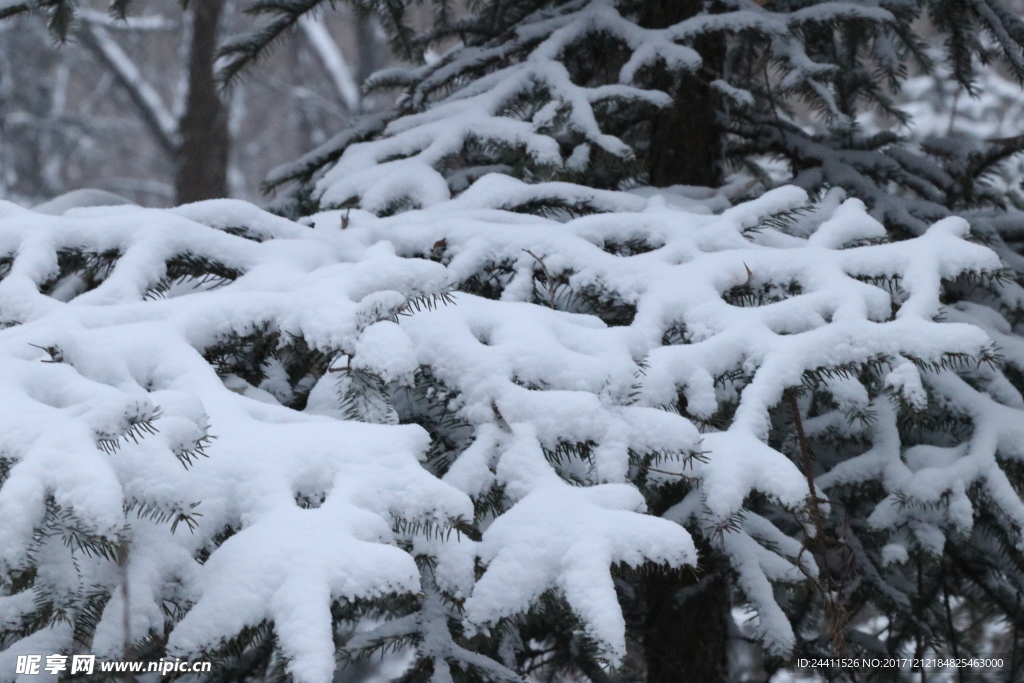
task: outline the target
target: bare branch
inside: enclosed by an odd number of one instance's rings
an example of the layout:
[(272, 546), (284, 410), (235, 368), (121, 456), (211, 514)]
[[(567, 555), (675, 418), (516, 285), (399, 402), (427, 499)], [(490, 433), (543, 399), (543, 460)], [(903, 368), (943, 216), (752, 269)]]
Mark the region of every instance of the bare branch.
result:
[(360, 108), (360, 89), (353, 76), (352, 71), (333, 38), (320, 17), (315, 17), (307, 14), (300, 17), (299, 25), (311, 46), (330, 76), (340, 98), (350, 112), (358, 112)]
[(77, 12), (77, 17), (86, 22), (112, 30), (141, 31), (174, 31), (180, 29), (180, 23), (161, 15), (152, 15), (133, 17), (127, 17), (123, 20), (112, 16), (108, 13), (86, 8), (80, 8)]
[(147, 128), (165, 151), (171, 155), (175, 154), (180, 144), (180, 139), (177, 120), (164, 103), (158, 92), (143, 76), (140, 70), (104, 27), (87, 22), (82, 24), (78, 32), (84, 46), (92, 52), (101, 62), (107, 66), (127, 92), (130, 98), (137, 108)]

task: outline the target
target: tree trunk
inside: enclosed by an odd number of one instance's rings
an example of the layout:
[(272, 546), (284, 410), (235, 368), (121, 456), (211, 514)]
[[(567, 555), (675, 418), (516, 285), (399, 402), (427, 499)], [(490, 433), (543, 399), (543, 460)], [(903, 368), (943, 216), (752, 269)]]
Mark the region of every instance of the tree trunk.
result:
[(357, 47), (357, 71), (356, 78), (361, 87), (365, 80), (378, 68), (378, 41), (375, 34), (375, 27), (372, 14), (368, 11), (354, 7), (353, 11), (355, 18), (355, 27)]
[(193, 26), (189, 57), (189, 83), (186, 107), (179, 124), (181, 145), (178, 151), (175, 184), (176, 200), (178, 204), (226, 196), (229, 141), (227, 110), (220, 98), (214, 74), (214, 68), (219, 24), (225, 0), (193, 0), (191, 6), (193, 13)]
[(647, 612), (642, 632), (644, 654), (647, 672), (646, 683), (726, 683), (728, 679), (729, 609), (729, 582), (721, 568), (701, 566), (701, 577), (680, 573), (655, 574), (645, 581), (644, 589)]
[[(661, 111), (653, 120), (650, 146), (647, 156), (647, 166), (650, 184), (658, 188), (678, 184), (686, 185), (719, 186), (722, 180), (722, 150), (721, 133), (715, 122), (716, 115), (708, 75), (719, 69), (723, 57), (721, 40), (716, 38), (701, 38), (694, 46), (705, 61), (701, 73), (664, 74), (654, 86), (672, 93), (673, 105)], [(665, 28), (695, 15), (703, 9), (703, 0), (648, 0), (644, 5), (639, 21), (640, 25), (649, 28)]]
[[(644, 580), (642, 589), (645, 611), (635, 628), (642, 640), (646, 667), (646, 683), (726, 683), (728, 679), (728, 658), (730, 611), (730, 585), (725, 565), (706, 544), (701, 550), (701, 561), (697, 577), (686, 572), (656, 574)], [(700, 73), (662, 74), (655, 85), (671, 93), (674, 101), (671, 107), (660, 112), (653, 121), (647, 164), (650, 185), (662, 187), (676, 184), (714, 186), (721, 184), (723, 150), (721, 132), (717, 126), (709, 75), (720, 70), (724, 55), (722, 42), (715, 38), (704, 38), (694, 46), (705, 61)], [(704, 8), (703, 0), (646, 0), (638, 22), (648, 28), (665, 28), (695, 15)], [(665, 501), (665, 508), (677, 501)], [(664, 510), (652, 509), (660, 515)]]

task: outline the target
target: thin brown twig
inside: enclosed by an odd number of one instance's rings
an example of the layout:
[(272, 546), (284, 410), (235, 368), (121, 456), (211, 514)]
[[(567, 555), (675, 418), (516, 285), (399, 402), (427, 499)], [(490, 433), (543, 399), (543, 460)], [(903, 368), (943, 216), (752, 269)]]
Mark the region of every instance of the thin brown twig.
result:
[(802, 469), (808, 485), (809, 494), (808, 501), (815, 530), (813, 541), (805, 531), (804, 549), (811, 550), (812, 555), (816, 553), (823, 561), (820, 570), (827, 573), (824, 582), (808, 577), (821, 595), (825, 615), (828, 626), (830, 640), (841, 654), (850, 653), (845, 638), (845, 627), (849, 619), (849, 615), (837, 596), (838, 587), (828, 574), (826, 551), (828, 545), (847, 546), (837, 539), (829, 539), (826, 533), (824, 519), (820, 504), (823, 499), (818, 496), (814, 480), (814, 465), (813, 454), (804, 430), (798, 402), (795, 391), (787, 391), (801, 453)]

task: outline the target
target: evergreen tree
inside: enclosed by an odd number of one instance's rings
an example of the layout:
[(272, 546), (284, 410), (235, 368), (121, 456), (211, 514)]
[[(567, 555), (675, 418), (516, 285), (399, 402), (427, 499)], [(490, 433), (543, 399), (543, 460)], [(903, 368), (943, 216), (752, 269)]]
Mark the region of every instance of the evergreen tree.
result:
[[(1014, 187), (992, 182), (1004, 163), (1024, 147), (1020, 136), (938, 135), (910, 137), (861, 125), (865, 114), (900, 125), (912, 121), (901, 101), (899, 88), (912, 70), (943, 79), (968, 99), (979, 94), (978, 74), (992, 83), (990, 61), (1019, 81), (1024, 79), (1024, 24), (1012, 7), (1002, 2), (641, 2), (479, 2), (470, 17), (455, 17), (439, 2), (432, 29), (419, 35), (404, 20), (405, 2), (372, 3), (387, 19), (395, 48), (416, 64), (423, 49), (456, 37), (460, 43), (435, 64), (377, 74), (370, 86), (401, 88), (400, 104), (390, 116), (367, 121), (271, 176), (270, 187), (298, 181), (276, 207), (289, 214), (355, 206), (383, 215), (449, 201), (482, 175), (499, 171), (538, 186), (508, 195), (501, 209), (563, 217), (607, 211), (586, 192), (541, 190), (543, 182), (565, 181), (593, 188), (628, 190), (639, 186), (720, 185), (728, 171), (746, 171), (718, 193), (733, 199), (755, 195), (781, 182), (797, 185), (832, 204), (844, 196), (858, 197), (886, 229), (885, 240), (906, 240), (953, 213), (969, 218), (974, 235), (999, 253), (1005, 266), (991, 282), (944, 284), (942, 303), (967, 308), (966, 300), (993, 307), (1013, 325), (1020, 317), (1020, 213), (1006, 208)], [(838, 574), (817, 582), (818, 598), (789, 599), (803, 605), (789, 617), (802, 628), (825, 618), (832, 634), (812, 629), (803, 651), (853, 647), (842, 632), (850, 619), (876, 610), (898, 626), (886, 643), (859, 643), (873, 652), (956, 644), (951, 616), (934, 607), (938, 592), (974, 602), (982, 574), (991, 585), (1015, 585), (993, 566), (979, 571), (978, 558), (946, 558), (934, 545), (922, 555), (937, 560), (885, 578), (881, 567), (893, 562), (885, 537), (871, 555), (865, 538), (848, 538), (850, 528), (869, 533), (876, 495), (866, 481), (846, 482), (828, 472), (870, 440), (862, 430), (877, 417), (874, 402), (887, 385), (863, 360), (839, 367), (804, 368), (811, 376), (776, 407), (767, 443), (805, 463), (845, 508), (828, 516), (808, 504), (821, 528), (806, 533), (821, 539), (807, 548)], [(702, 580), (655, 578), (630, 584), (636, 640), (644, 644), (645, 676), (660, 681), (721, 679), (725, 675), (731, 582), (717, 577), (737, 570), (711, 540), (706, 542)], [(931, 414), (906, 402), (896, 415), (901, 453), (919, 444), (947, 447), (962, 443), (972, 427), (956, 432), (962, 413)], [(228, 78), (262, 50), (266, 41), (310, 5), (267, 3), (259, 9), (274, 16), (266, 31), (237, 39), (226, 49)], [(854, 379), (866, 389), (871, 408), (854, 410), (834, 398), (813, 399), (830, 378)], [(828, 410), (840, 406), (860, 428), (836, 427), (796, 437), (797, 426)], [(661, 514), (682, 501), (683, 492), (648, 493), (650, 508)], [(1009, 624), (1022, 618), (1011, 592), (996, 600)], [(799, 209), (778, 223), (806, 237)], [(762, 305), (786, 293), (750, 292), (748, 305)], [(874, 281), (901, 299), (902, 280), (885, 277)], [(903, 491), (889, 491), (904, 506), (932, 506)], [(943, 49), (928, 49), (921, 26), (942, 36)], [(734, 418), (720, 408), (709, 429), (726, 429)], [(1014, 543), (1004, 537), (1008, 563), (1021, 567)], [(675, 406), (698, 425), (708, 418), (687, 410), (685, 401)], [(689, 525), (699, 542), (717, 533)], [(966, 531), (948, 523), (937, 525), (954, 537)], [(686, 593), (688, 604), (675, 609), (671, 596)], [(972, 489), (977, 505), (988, 507), (987, 494)], [(1019, 472), (1012, 466), (1007, 473), (1019, 492)], [(956, 366), (951, 356), (932, 368)], [(980, 537), (1003, 534), (987, 528)]]
[[(32, 648), (214, 657), (221, 680), (329, 681), (339, 667), (393, 647), (413, 654), (408, 683), (572, 678), (605, 681), (726, 681), (734, 611), (746, 609), (769, 672), (807, 654), (965, 654), (982, 646), (1006, 648), (1001, 677), (1016, 676), (1024, 587), (1024, 430), (1024, 346), (1019, 335), (1024, 296), (1012, 246), (1020, 224), (987, 177), (1021, 140), (911, 139), (861, 129), (864, 111), (902, 121), (898, 90), (910, 67), (934, 68), (913, 22), (926, 18), (944, 35), (949, 72), (969, 91), (980, 54), (1024, 76), (1024, 24), (999, 0), (882, 3), (492, 0), (461, 17), (442, 1), (426, 34), (411, 29), (404, 0), (362, 4), (379, 13), (397, 48), (415, 63), (428, 47), (460, 41), (433, 64), (376, 74), (370, 85), (403, 89), (395, 111), (366, 120), (272, 177), (271, 184), (297, 183), (276, 205), (298, 224), (235, 202), (207, 202), (168, 212), (81, 208), (63, 218), (47, 218), (7, 205), (0, 221), (2, 344), (6, 413), (0, 475), (0, 667)], [(271, 18), (264, 30), (226, 45), (226, 76), (235, 74), (318, 2), (267, 0), (252, 7)], [(770, 179), (771, 157), (786, 161), (785, 188)], [(961, 622), (977, 614), (991, 627), (984, 633)], [(825, 670), (830, 679), (852, 679), (858, 672)]]

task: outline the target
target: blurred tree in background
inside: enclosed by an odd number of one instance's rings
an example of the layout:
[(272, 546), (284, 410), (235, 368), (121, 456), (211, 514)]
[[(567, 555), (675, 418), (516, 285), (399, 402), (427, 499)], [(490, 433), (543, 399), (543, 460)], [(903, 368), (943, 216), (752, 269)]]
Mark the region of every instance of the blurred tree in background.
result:
[(0, 196), (31, 204), (86, 186), (114, 192), (142, 205), (169, 205), (218, 196), (260, 199), (260, 185), (270, 169), (307, 151), (347, 124), (353, 114), (385, 104), (382, 98), (363, 100), (358, 85), (373, 71), (391, 60), (381, 27), (369, 15), (347, 9), (303, 20), (299, 30), (285, 37), (275, 52), (231, 88), (223, 91), (213, 77), (216, 48), (224, 36), (248, 29), (252, 22), (234, 0), (191, 3), (186, 9), (174, 0), (148, 0), (134, 4), (127, 20), (112, 19), (105, 4), (82, 3), (62, 45), (53, 39), (42, 16), (27, 13), (0, 23)]

